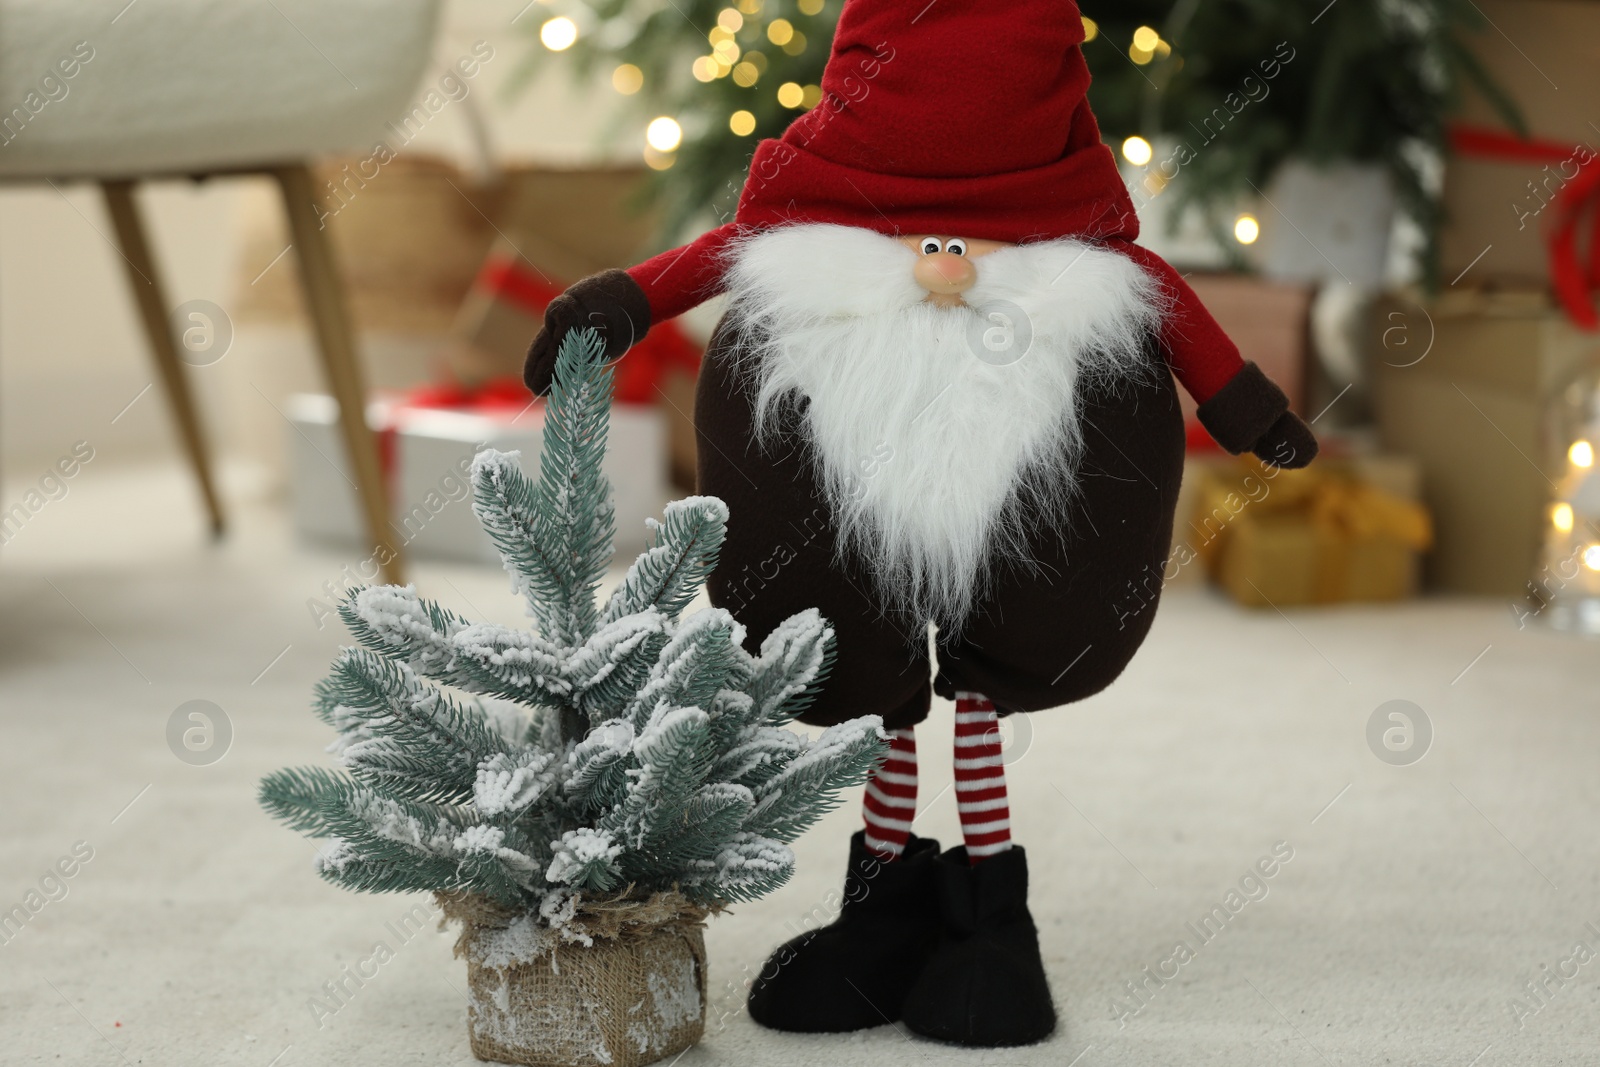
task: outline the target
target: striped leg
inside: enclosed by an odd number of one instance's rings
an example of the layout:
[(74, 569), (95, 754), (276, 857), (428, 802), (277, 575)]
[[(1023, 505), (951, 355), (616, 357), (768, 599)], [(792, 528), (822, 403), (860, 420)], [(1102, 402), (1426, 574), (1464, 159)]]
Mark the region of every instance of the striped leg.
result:
[(885, 761), (873, 772), (867, 783), (864, 805), (865, 824), (864, 843), (866, 848), (881, 859), (890, 860), (899, 858), (908, 840), (916, 807), (917, 779), (917, 759), (913, 729), (908, 727), (890, 731), (890, 749)]
[(954, 766), (957, 807), (969, 859), (972, 864), (1011, 847), (1008, 801), (996, 711), (992, 702), (978, 693), (960, 691), (957, 695), (954, 746)]

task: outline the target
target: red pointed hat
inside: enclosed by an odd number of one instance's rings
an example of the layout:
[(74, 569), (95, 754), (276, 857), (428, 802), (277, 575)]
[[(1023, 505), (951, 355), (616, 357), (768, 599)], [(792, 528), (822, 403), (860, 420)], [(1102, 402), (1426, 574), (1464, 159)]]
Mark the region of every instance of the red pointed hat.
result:
[(739, 225), (763, 227), (788, 222), (830, 222), (894, 233), (946, 232), (1012, 242), (1073, 236), (1134, 238), (1138, 222), (1111, 152), (1104, 144), (1085, 96), (1091, 79), (1080, 47), (1085, 37), (1082, 20), (1074, 0), (846, 0), (822, 80), (822, 102), (790, 125), (781, 139), (762, 141), (755, 152), (736, 218)]
[(1158, 256), (1136, 244), (1138, 220), (1109, 148), (1103, 145), (1085, 94), (1091, 79), (1082, 53), (1083, 23), (1074, 0), (846, 0), (823, 77), (821, 103), (791, 124), (781, 139), (763, 141), (756, 149), (735, 219), (680, 248), (661, 253), (626, 272), (645, 294), (652, 323), (679, 315), (725, 289), (728, 254), (743, 234), (787, 223), (837, 223), (896, 235), (941, 234), (1015, 242), (1076, 237), (1098, 241), (1138, 262), (1169, 295), (1161, 339), (1174, 372), (1198, 402), (1210, 399), (1244, 367), (1237, 349), (1180, 275)]

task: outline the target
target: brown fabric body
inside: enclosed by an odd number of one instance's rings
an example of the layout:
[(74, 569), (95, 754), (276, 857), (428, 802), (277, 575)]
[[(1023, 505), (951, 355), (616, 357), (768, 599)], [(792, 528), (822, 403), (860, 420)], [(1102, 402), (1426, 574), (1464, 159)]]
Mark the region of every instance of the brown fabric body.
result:
[(883, 612), (871, 578), (856, 559), (838, 559), (829, 507), (815, 477), (810, 448), (797, 432), (763, 448), (755, 442), (750, 382), (735, 366), (733, 332), (725, 319), (712, 340), (701, 374), (696, 403), (700, 492), (722, 498), (731, 510), (728, 536), (707, 589), (713, 603), (730, 611), (746, 626), (752, 652), (779, 621), (814, 606), (836, 627), (836, 666), (802, 721), (825, 726), (864, 714), (879, 714), (890, 729), (912, 725), (927, 717), (932, 688), (948, 698), (960, 689), (985, 693), (1004, 714), (1059, 706), (1088, 697), (1108, 686), (1129, 662), (1151, 627), (1171, 537), (1184, 453), (1184, 429), (1173, 382), (1160, 355), (1146, 381), (1084, 396), (1080, 490), (1065, 524), (1034, 523), (1028, 535), (1031, 560), (1000, 560), (989, 588), (956, 638), (938, 640), (938, 678), (932, 681), (925, 626)]

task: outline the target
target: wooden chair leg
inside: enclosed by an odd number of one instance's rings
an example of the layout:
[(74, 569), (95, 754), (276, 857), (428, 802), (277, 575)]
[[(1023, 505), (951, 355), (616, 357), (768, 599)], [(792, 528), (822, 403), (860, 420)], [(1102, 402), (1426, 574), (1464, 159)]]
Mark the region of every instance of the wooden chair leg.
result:
[(125, 263), (126, 273), (165, 392), (178, 424), (181, 441), (200, 487), (214, 535), (220, 536), (225, 526), (225, 518), (213, 475), (196, 404), (168, 320), (169, 310), (154, 259), (134, 196), (134, 182), (122, 180), (105, 180), (100, 185)]
[(342, 435), (361, 500), (369, 536), (386, 582), (403, 582), (401, 546), (392, 535), (387, 506), (387, 496), (375, 438), (365, 420), (366, 394), (353, 342), (353, 336), (330, 243), (317, 217), (317, 200), (310, 173), (303, 164), (278, 167), (274, 173), (281, 190), (300, 269), (301, 282), (331, 392), (339, 404)]

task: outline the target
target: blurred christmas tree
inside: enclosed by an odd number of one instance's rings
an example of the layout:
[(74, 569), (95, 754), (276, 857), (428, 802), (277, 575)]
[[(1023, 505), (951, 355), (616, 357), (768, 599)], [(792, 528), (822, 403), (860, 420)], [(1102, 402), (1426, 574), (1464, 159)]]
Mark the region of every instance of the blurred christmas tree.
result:
[(520, 71), (522, 83), (559, 53), (578, 78), (609, 70), (613, 90), (638, 102), (628, 117), (645, 124), (645, 161), (662, 175), (654, 188), (664, 210), (666, 237), (682, 231), (693, 217), (709, 209), (720, 219), (732, 216), (753, 148), (760, 139), (779, 136), (793, 118), (819, 103), (821, 78), (842, 0), (597, 0), (547, 0), (525, 19), (541, 43), (528, 54)]
[[(1447, 152), (1447, 118), (1467, 83), (1487, 95), (1514, 129), (1523, 129), (1519, 113), (1464, 45), (1465, 36), (1488, 25), (1472, 0), (1341, 0), (1288, 3), (1272, 0), (1082, 0), (1093, 106), (1106, 138), (1138, 167), (1152, 163), (1149, 140), (1162, 134), (1202, 138), (1172, 189), (1178, 211), (1199, 210), (1212, 224), (1219, 246), (1233, 251), (1231, 209), (1240, 197), (1266, 185), (1284, 161), (1376, 163), (1389, 175), (1402, 210), (1428, 235), (1424, 267), (1429, 279), (1435, 274), (1434, 236), (1441, 222), (1435, 162)], [(731, 216), (756, 140), (780, 135), (792, 118), (819, 102), (821, 77), (843, 0), (546, 0), (525, 22), (541, 41), (523, 63), (524, 80), (559, 54), (581, 78), (609, 69), (613, 89), (638, 103), (624, 113), (646, 129), (645, 161), (661, 173), (654, 189), (664, 209), (666, 240), (708, 209), (720, 220)], [(1144, 200), (1174, 177), (1161, 171), (1162, 159), (1142, 175)]]
[[(1224, 248), (1231, 247), (1232, 206), (1253, 187), (1264, 188), (1280, 165), (1293, 158), (1317, 165), (1345, 162), (1377, 164), (1388, 173), (1400, 207), (1429, 236), (1423, 272), (1431, 281), (1436, 275), (1435, 235), (1441, 220), (1435, 166), (1447, 149), (1447, 119), (1468, 82), (1493, 102), (1511, 127), (1522, 130), (1520, 114), (1463, 43), (1465, 35), (1488, 25), (1472, 0), (1343, 0), (1289, 3), (1267, 0), (1082, 0), (1086, 32), (1085, 55), (1095, 77), (1089, 96), (1105, 136), (1129, 162), (1145, 168), (1141, 201), (1171, 182), (1179, 211), (1201, 210)], [(1149, 139), (1163, 134), (1180, 139), (1191, 148), (1186, 158), (1154, 160)]]

